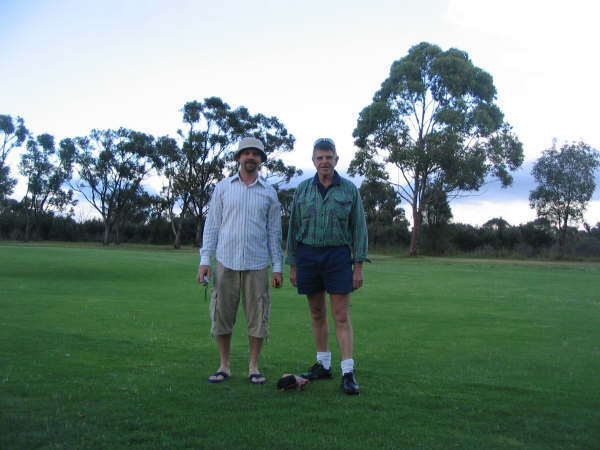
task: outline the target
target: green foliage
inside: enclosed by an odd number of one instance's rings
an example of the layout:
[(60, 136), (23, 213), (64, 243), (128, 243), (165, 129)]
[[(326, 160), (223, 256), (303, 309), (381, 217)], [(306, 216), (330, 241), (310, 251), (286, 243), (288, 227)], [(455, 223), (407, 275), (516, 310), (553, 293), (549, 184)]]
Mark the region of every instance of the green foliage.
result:
[(395, 223), (406, 222), (404, 210), (400, 206), (400, 198), (394, 188), (388, 184), (377, 180), (366, 179), (362, 183), (359, 189), (365, 213), (367, 224), (378, 223), (391, 225)]
[(118, 229), (126, 219), (129, 210), (135, 208), (136, 200), (143, 197), (142, 181), (153, 167), (160, 164), (153, 137), (147, 134), (132, 130), (121, 128), (117, 130), (92, 130), (89, 136), (63, 140), (60, 144), (61, 163), (67, 172), (75, 171), (71, 187), (80, 194), (101, 216), (105, 226), (105, 231), (103, 241), (106, 246), (109, 242), (110, 232)]
[(454, 224), (452, 227), (452, 241), (458, 250), (465, 252), (471, 252), (482, 246), (482, 239), (476, 227), (466, 224)]
[(524, 242), (531, 246), (534, 249), (540, 249), (549, 247), (556, 242), (555, 233), (550, 223), (547, 219), (540, 218), (519, 227)]
[(422, 250), (425, 254), (441, 255), (446, 254), (450, 247), (450, 236), (448, 228), (448, 224), (452, 216), (446, 193), (440, 187), (438, 183), (428, 185), (424, 196), (429, 199), (427, 203), (423, 208), (423, 227), (420, 234), (419, 245)]
[(281, 155), (292, 150), (295, 139), (276, 117), (268, 117), (262, 114), (253, 115), (243, 106), (234, 109), (217, 97), (209, 97), (202, 102), (194, 101), (186, 103), (183, 108), (183, 121), (187, 127), (186, 131), (179, 130), (178, 134), (183, 141), (181, 152), (176, 158), (176, 170), (173, 175), (173, 191), (192, 194), (187, 203), (184, 194), (179, 194), (180, 211), (184, 211), (188, 206), (197, 223), (195, 243), (200, 247), (202, 229), (210, 197), (215, 183), (224, 178), (226, 169), (231, 173), (237, 170), (237, 163), (234, 157), (236, 150), (235, 146), (242, 137), (251, 136), (258, 138), (263, 142), (268, 159), (262, 166), (266, 177), (271, 183), (278, 184), (302, 173), (293, 166), (286, 165), (281, 158)]
[(20, 147), (25, 141), (30, 131), (25, 127), (24, 120), (18, 116), (15, 123), (10, 115), (0, 115), (0, 210), (2, 207), (2, 203), (7, 197), (11, 195), (16, 184), (16, 179), (10, 178), (10, 168), (6, 164), (6, 159), (12, 149)]
[(427, 204), (423, 208), (423, 219), (425, 224), (433, 226), (443, 226), (447, 224), (453, 216), (451, 210), (446, 192), (438, 185), (434, 185), (430, 184), (425, 191), (425, 195), (428, 200)]
[(27, 190), (22, 202), (27, 212), (27, 224), (25, 234), (25, 240), (29, 240), (30, 236), (31, 226), (36, 226), (42, 216), (51, 212), (64, 212), (65, 208), (73, 206), (78, 202), (73, 199), (73, 190), (64, 190), (62, 186), (70, 180), (71, 174), (60, 163), (56, 150), (53, 135), (43, 134), (34, 139), (30, 137), (27, 142), (26, 151), (21, 157), (20, 172), (27, 180)]
[(558, 150), (554, 141), (552, 148), (545, 150), (532, 169), (532, 174), (538, 184), (537, 188), (531, 191), (529, 198), (531, 207), (536, 209), (538, 217), (547, 219), (556, 226), (559, 231), (559, 244), (562, 252), (564, 248), (567, 228), (570, 222), (576, 223), (581, 221), (588, 202), (591, 198), (596, 187), (594, 176), (595, 172), (600, 165), (600, 156), (596, 150), (582, 142), (570, 144), (566, 143)]
[(26, 127), (24, 121), (21, 117), (17, 117), (15, 125), (12, 117), (9, 115), (0, 115), (0, 131), (1, 135), (0, 146), (0, 166), (3, 166), (10, 151), (15, 148), (19, 147), (23, 144), (30, 133)]
[(400, 206), (400, 197), (391, 185), (375, 179), (375, 180), (367, 178), (362, 183), (359, 190), (365, 213), (368, 230), (369, 245), (370, 251), (383, 251), (390, 248), (406, 247), (410, 240), (410, 234), (408, 230), (408, 220), (406, 219), (404, 210)]
[(366, 225), (368, 229), (369, 249), (370, 253), (377, 252), (393, 252), (398, 250), (407, 248), (410, 242), (410, 232), (408, 226), (408, 221), (406, 220), (393, 224), (389, 224), (377, 222)]
[(282, 236), (287, 236), (292, 209), (294, 196), (295, 194), (296, 188), (280, 189), (275, 185), (277, 191), (278, 199), (280, 203), (281, 207), (281, 216), (282, 232)]
[(0, 209), (4, 208), (4, 203), (7, 198), (12, 194), (17, 183), (17, 180), (10, 177), (10, 167), (6, 165), (0, 165)]
[(155, 203), (158, 210), (156, 215), (159, 217), (164, 215), (170, 224), (170, 230), (172, 234), (174, 248), (180, 248), (181, 242), (181, 235), (183, 224), (189, 213), (189, 208), (193, 197), (191, 192), (188, 188), (187, 181), (190, 176), (190, 168), (189, 160), (175, 139), (165, 136), (158, 139), (156, 144), (159, 162), (156, 166), (157, 171), (166, 178), (166, 184), (164, 184), (160, 194), (156, 199)]
[(260, 368), (269, 380), (265, 386), (251, 386), (247, 380), (247, 339), (242, 311), (232, 341), (232, 378), (219, 386), (204, 381), (219, 366), (215, 340), (209, 336), (208, 303), (203, 302), (203, 289), (195, 282), (196, 252), (64, 248), (0, 246), (0, 349), (0, 448), (377, 448), (597, 448), (600, 441), (600, 389), (597, 382), (600, 361), (596, 356), (600, 334), (597, 293), (600, 288), (600, 267), (596, 264), (477, 262), (446, 259), (375, 257), (373, 264), (365, 265), (365, 286), (352, 295), (352, 319), (355, 332), (355, 361), (362, 394), (353, 399), (340, 392), (339, 357), (332, 328), (330, 336), (335, 380), (310, 383), (304, 392), (277, 392), (274, 382), (284, 373), (305, 371), (314, 359), (314, 345), (306, 301), (286, 282), (282, 289), (272, 290), (271, 339), (263, 348)]
[[(415, 254), (420, 224), (424, 209), (434, 199), (428, 195), (433, 185), (444, 193), (478, 190), (488, 175), (499, 178), (503, 186), (511, 185), (513, 179), (508, 172), (520, 166), (523, 160), (522, 144), (503, 120), (503, 114), (495, 103), (496, 93), (492, 78), (488, 73), (473, 65), (465, 52), (455, 49), (443, 51), (437, 46), (423, 42), (411, 48), (407, 56), (393, 63), (388, 77), (373, 97), (373, 102), (361, 111), (353, 136), (359, 149), (349, 168), (349, 173), (362, 175), (394, 185), (401, 197), (411, 205), (415, 222), (411, 244), (411, 254)], [(395, 183), (390, 180), (388, 169), (391, 164), (402, 173), (403, 181)]]

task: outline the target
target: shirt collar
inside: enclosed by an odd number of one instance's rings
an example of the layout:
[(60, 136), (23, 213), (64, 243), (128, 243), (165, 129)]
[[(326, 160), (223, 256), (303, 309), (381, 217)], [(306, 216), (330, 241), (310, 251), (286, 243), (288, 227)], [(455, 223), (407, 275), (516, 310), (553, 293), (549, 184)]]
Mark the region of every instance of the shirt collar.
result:
[[(232, 183), (235, 181), (243, 182), (240, 176), (239, 172), (235, 173), (230, 179), (231, 184)], [(255, 183), (257, 183), (264, 187), (265, 187), (265, 181), (259, 174), (258, 176), (254, 183), (253, 182), (250, 186), (254, 184)]]
[[(331, 185), (341, 185), (341, 178), (338, 173), (334, 169), (334, 175), (332, 180)], [(318, 177), (318, 173), (316, 173), (313, 178), (312, 183), (312, 184), (316, 185), (321, 183), (320, 182)]]

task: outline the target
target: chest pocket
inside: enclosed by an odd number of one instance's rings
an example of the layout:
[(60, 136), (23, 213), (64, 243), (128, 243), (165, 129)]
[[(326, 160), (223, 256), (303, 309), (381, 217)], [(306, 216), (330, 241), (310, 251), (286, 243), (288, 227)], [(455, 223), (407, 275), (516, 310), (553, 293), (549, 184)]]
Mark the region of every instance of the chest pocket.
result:
[(352, 205), (352, 199), (350, 196), (344, 195), (340, 193), (336, 193), (331, 199), (329, 207), (330, 207), (330, 213), (337, 218), (344, 221), (348, 220), (351, 211)]

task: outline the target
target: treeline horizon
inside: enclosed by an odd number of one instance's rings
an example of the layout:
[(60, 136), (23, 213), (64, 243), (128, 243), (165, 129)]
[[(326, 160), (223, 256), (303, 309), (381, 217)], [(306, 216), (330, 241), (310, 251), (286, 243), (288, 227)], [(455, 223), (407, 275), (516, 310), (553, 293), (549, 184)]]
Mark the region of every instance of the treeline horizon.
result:
[[(357, 150), (346, 173), (364, 177), (360, 190), (373, 247), (390, 248), (408, 245), (410, 255), (484, 251), (515, 251), (527, 256), (539, 254), (557, 244), (561, 257), (576, 248), (582, 238), (590, 247), (579, 252), (595, 256), (598, 225), (578, 231), (571, 226), (582, 222), (585, 210), (596, 188), (595, 173), (600, 166), (600, 153), (582, 141), (558, 145), (556, 139), (535, 162), (531, 173), (537, 185), (529, 194), (530, 207), (536, 210), (537, 220), (514, 227), (501, 218), (493, 218), (481, 227), (453, 223), (449, 201), (461, 193), (478, 191), (488, 180), (496, 180), (506, 189), (514, 183), (513, 174), (524, 162), (523, 145), (497, 103), (497, 92), (491, 74), (473, 64), (466, 51), (454, 48), (443, 50), (436, 45), (421, 41), (391, 65), (390, 74), (360, 113), (352, 135)], [(103, 243), (139, 242), (156, 243), (172, 242), (175, 249), (192, 239), (193, 245), (200, 247), (206, 214), (215, 184), (239, 170), (234, 154), (238, 140), (249, 135), (263, 141), (268, 157), (260, 172), (279, 193), (285, 230), (295, 188), (284, 189), (302, 170), (286, 163), (283, 156), (294, 149), (295, 138), (277, 117), (251, 113), (243, 106), (233, 109), (219, 97), (209, 97), (188, 102), (181, 108), (183, 125), (174, 138), (168, 135), (156, 137), (133, 129), (92, 129), (89, 135), (66, 138), (57, 143), (51, 134), (34, 135), (27, 129), (23, 118), (0, 114), (0, 209), (4, 239), (30, 239), (97, 240), (97, 220), (78, 223), (71, 218), (79, 201), (85, 201), (100, 217)], [(27, 190), (21, 202), (10, 198), (16, 184), (5, 161), (10, 150), (25, 145), (25, 151), (20, 157), (19, 172), (27, 181)], [(158, 175), (164, 183), (159, 193), (152, 194), (143, 187), (149, 175)], [(409, 207), (412, 225), (410, 229), (400, 202)], [(389, 174), (392, 167), (401, 175), (396, 183)]]
[[(493, 218), (480, 226), (450, 222), (443, 224), (423, 224), (419, 245), (421, 255), (434, 256), (479, 255), (494, 257), (533, 258), (600, 258), (600, 221), (593, 228), (585, 223), (583, 231), (569, 226), (564, 254), (559, 250), (557, 230), (546, 219), (537, 219), (524, 224), (512, 225), (501, 218)], [(42, 217), (26, 242), (54, 241), (59, 242), (104, 243), (104, 225), (102, 219), (94, 218), (77, 221), (72, 217), (49, 212)], [(111, 236), (111, 243), (116, 246), (123, 244), (174, 245), (171, 224), (163, 217), (151, 213), (146, 217), (139, 217), (139, 221), (128, 221), (121, 227), (119, 235)], [(369, 249), (371, 253), (388, 253), (409, 248), (411, 237), (409, 222), (401, 214), (391, 222), (384, 222), (379, 218), (368, 217)], [(0, 241), (25, 242), (26, 218), (18, 201), (11, 199), (0, 214)], [(180, 245), (199, 248), (195, 241), (195, 221), (191, 217), (183, 222)], [(282, 246), (284, 246), (289, 216), (284, 212), (282, 216), (283, 236)], [(285, 195), (294, 195), (290, 192)]]

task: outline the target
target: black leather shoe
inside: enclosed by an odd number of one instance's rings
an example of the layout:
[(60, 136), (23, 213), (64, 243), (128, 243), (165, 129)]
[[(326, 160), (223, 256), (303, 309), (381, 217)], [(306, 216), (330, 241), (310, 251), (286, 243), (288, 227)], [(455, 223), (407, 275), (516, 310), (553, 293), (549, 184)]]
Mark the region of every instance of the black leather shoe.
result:
[(331, 368), (325, 369), (321, 363), (318, 362), (312, 366), (307, 373), (300, 374), (302, 377), (310, 380), (327, 379), (332, 379), (332, 372)]
[(355, 380), (353, 372), (350, 372), (343, 375), (342, 380), (342, 387), (345, 393), (351, 395), (357, 395), (360, 393), (359, 386)]

